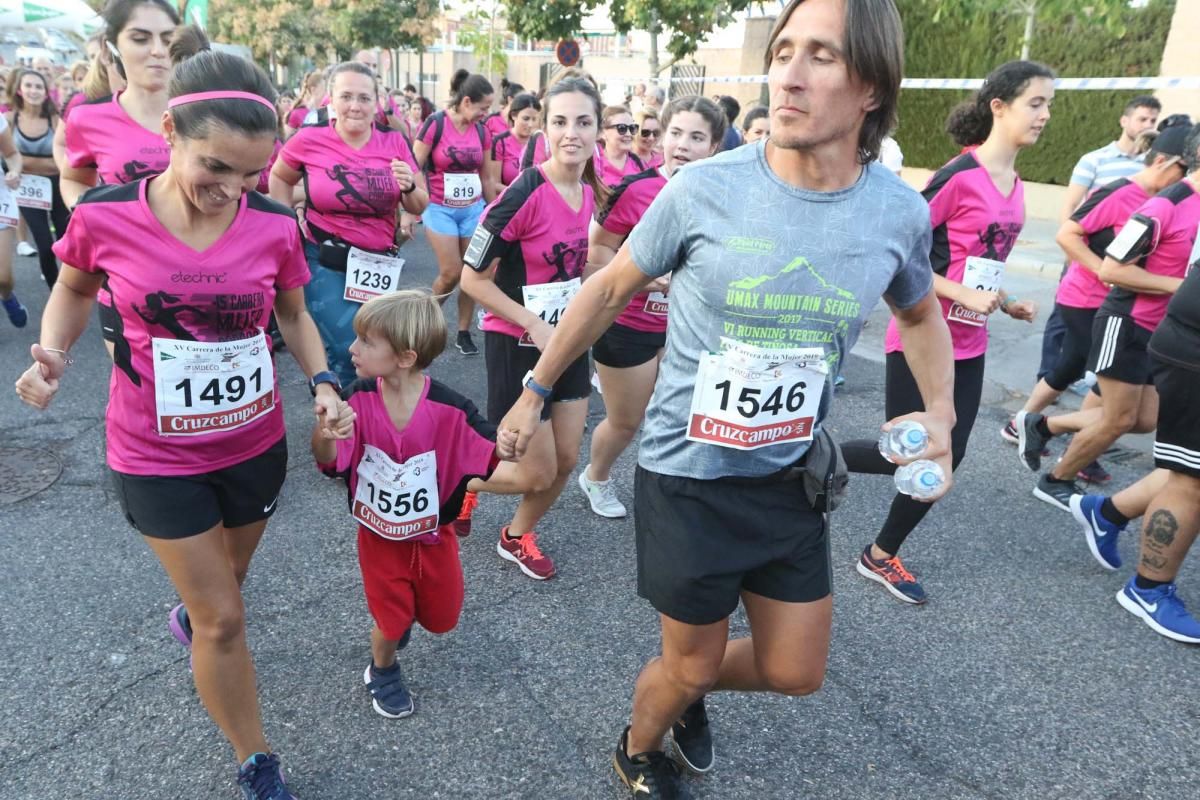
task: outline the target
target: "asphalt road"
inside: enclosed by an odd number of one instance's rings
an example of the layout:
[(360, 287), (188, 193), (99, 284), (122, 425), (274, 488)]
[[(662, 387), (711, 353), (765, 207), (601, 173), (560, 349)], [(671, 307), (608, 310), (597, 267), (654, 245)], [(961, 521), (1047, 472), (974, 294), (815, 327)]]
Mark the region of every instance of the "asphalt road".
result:
[[(709, 700), (718, 758), (715, 771), (691, 784), (701, 798), (1066, 798), (1070, 800), (1192, 797), (1200, 771), (1197, 651), (1160, 638), (1117, 606), (1114, 595), (1129, 572), (1106, 573), (1091, 559), (1071, 517), (1031, 498), (1032, 479), (996, 435), (1006, 411), (985, 406), (956, 488), (913, 535), (903, 553), (932, 598), (924, 608), (905, 606), (852, 571), (858, 552), (877, 532), (891, 497), (888, 478), (854, 476), (851, 498), (834, 519), (835, 620), (827, 681), (808, 698), (718, 695)], [(573, 482), (541, 526), (541, 542), (558, 563), (559, 576), (543, 584), (528, 579), (494, 553), (494, 538), (515, 502), (485, 497), (463, 550), (467, 595), (461, 626), (442, 638), (418, 631), (402, 662), (418, 704), (415, 717), (392, 722), (374, 714), (361, 682), (369, 625), (342, 487), (317, 474), (308, 451), (309, 397), (298, 369), (287, 355), (279, 362), (292, 451), (290, 478), (245, 587), (250, 642), (256, 659), (268, 737), (282, 757), (294, 792), (301, 798), (618, 798), (610, 754), (628, 715), (633, 678), (658, 647), (656, 615), (635, 593), (631, 520), (605, 521), (591, 514)], [(176, 596), (150, 551), (122, 518), (102, 462), (107, 362), (93, 324), (53, 409), (41, 414), (21, 406), (11, 391), (0, 393), (0, 793), (3, 800), (189, 798), (234, 798), (233, 756), (197, 701), (183, 651), (170, 635), (165, 620)], [(854, 356), (831, 423), (842, 439), (867, 435), (882, 422), (882, 367)], [(0, 319), (0, 353), (10, 381), (24, 368), (46, 295), (32, 259), (17, 259), (18, 289), (36, 321), (19, 332)], [(449, 350), (431, 372), (484, 405), (484, 363)], [(406, 284), (426, 287), (434, 274), (430, 250), (420, 241), (406, 248)], [(1134, 451), (1110, 465), (1119, 485), (1150, 467), (1145, 454)], [(632, 452), (615, 470), (622, 498), (632, 498)], [(60, 467), (54, 484), (24, 499), (12, 498)], [(1194, 572), (1185, 567), (1181, 585), (1200, 603)], [(1127, 535), (1122, 552), (1132, 562), (1136, 541)], [(603, 408), (593, 397), (593, 422)]]

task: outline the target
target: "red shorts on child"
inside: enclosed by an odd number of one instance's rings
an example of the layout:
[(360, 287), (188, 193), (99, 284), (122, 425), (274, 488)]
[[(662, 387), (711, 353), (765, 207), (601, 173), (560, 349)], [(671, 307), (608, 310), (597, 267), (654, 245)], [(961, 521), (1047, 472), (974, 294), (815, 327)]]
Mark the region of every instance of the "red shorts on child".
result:
[(439, 543), (427, 544), (388, 540), (360, 526), (358, 533), (358, 553), (368, 607), (376, 624), (388, 639), (399, 640), (415, 621), (431, 633), (442, 634), (456, 627), (463, 606), (464, 584), (457, 537), (450, 525), (439, 528)]

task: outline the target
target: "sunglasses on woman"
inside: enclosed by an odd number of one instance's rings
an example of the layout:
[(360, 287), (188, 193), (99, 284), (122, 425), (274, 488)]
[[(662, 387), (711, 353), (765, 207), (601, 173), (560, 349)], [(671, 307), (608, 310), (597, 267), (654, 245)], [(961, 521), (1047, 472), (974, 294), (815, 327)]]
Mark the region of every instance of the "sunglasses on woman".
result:
[(640, 136), (646, 139), (653, 138), (657, 138), (661, 135), (661, 131), (657, 129), (648, 129), (642, 128), (640, 131)]
[(606, 126), (606, 129), (612, 129), (617, 131), (619, 135), (629, 135), (631, 136), (638, 131), (638, 126), (635, 124), (617, 124)]

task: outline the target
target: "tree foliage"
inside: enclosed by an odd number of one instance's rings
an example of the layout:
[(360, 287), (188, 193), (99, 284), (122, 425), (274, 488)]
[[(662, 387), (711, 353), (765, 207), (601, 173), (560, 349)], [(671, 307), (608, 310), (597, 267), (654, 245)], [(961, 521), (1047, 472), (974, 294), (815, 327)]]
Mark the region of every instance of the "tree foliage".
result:
[(1119, 37), (1125, 35), (1125, 13), (1129, 7), (1129, 0), (920, 0), (931, 13), (934, 23), (945, 21), (961, 23), (990, 16), (1008, 16), (1020, 18), (1026, 26), (1021, 37), (1021, 58), (1029, 58), (1036, 35), (1036, 23), (1037, 19), (1072, 20), (1081, 26), (1102, 25), (1112, 34)]
[(504, 0), (509, 29), (524, 38), (555, 41), (571, 38), (582, 29), (583, 19), (599, 4), (600, 0)]
[(734, 21), (736, 13), (746, 9), (752, 0), (611, 0), (610, 11), (615, 28), (622, 33), (637, 30), (670, 35), (665, 47), (676, 62), (693, 54), (710, 34)]
[(478, 70), (488, 76), (505, 75), (508, 67), (508, 59), (503, 49), (505, 36), (493, 23), (492, 16), (482, 9), (478, 9), (462, 19), (463, 26), (457, 32), (458, 43), (471, 48), (478, 65)]

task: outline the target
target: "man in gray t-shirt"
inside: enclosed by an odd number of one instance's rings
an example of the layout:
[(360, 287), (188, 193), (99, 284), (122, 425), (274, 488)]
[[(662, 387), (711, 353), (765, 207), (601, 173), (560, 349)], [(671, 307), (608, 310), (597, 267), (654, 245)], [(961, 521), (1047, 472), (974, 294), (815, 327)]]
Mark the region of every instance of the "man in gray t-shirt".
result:
[[(772, 116), (770, 141), (690, 165), (673, 176), (612, 262), (589, 279), (571, 302), (518, 400), (500, 425), (499, 456), (520, 456), (539, 423), (543, 399), (564, 369), (598, 339), (636, 292), (657, 276), (671, 274), (671, 303), (664, 359), (649, 410), (634, 484), (638, 590), (660, 613), (663, 653), (644, 668), (637, 681), (630, 724), (613, 754), (616, 773), (638, 800), (692, 796), (662, 747), (669, 731), (676, 758), (696, 773), (711, 769), (714, 755), (703, 695), (710, 691), (767, 691), (799, 696), (816, 690), (824, 680), (832, 610), (828, 530), (823, 509), (812, 507), (795, 475), (832, 403), (830, 383), (869, 310), (882, 295), (894, 311), (906, 354), (928, 412), (911, 416), (929, 429), (931, 456), (951, 475), (948, 449), (953, 422), (951, 338), (931, 287), (929, 214), (922, 198), (873, 161), (894, 122), (904, 47), (899, 17), (891, 0), (792, 0), (777, 19), (765, 53)], [(740, 601), (746, 608), (752, 636), (730, 640), (728, 619)]]

